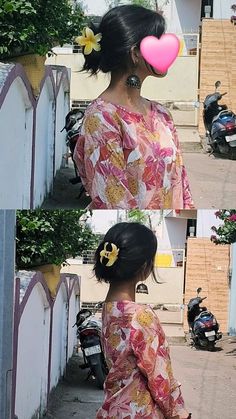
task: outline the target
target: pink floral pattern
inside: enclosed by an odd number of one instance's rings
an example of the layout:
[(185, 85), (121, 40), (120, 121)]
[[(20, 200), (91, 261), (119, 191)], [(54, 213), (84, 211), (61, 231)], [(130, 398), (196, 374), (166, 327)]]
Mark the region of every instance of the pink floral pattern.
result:
[(185, 409), (179, 383), (174, 379), (172, 370), (168, 345), (162, 328), (154, 311), (148, 306), (128, 301), (104, 303), (103, 314), (103, 320), (102, 343), (109, 370), (104, 386), (105, 398), (102, 407), (98, 410), (96, 419), (158, 419), (171, 418), (179, 415), (180, 418), (188, 418), (188, 413)]
[(128, 209), (132, 208), (149, 209), (162, 209), (166, 208), (181, 209), (188, 209), (194, 207), (185, 168), (182, 161), (178, 138), (171, 115), (163, 106), (155, 102), (151, 102), (151, 108), (148, 120), (141, 114), (128, 111), (122, 107), (98, 98), (90, 104), (87, 110), (75, 150), (74, 157), (83, 183), (92, 200), (91, 208), (102, 209)]

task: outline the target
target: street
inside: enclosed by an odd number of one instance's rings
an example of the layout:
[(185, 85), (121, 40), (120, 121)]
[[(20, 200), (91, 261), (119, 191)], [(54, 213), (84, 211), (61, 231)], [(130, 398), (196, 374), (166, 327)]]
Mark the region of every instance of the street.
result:
[[(217, 351), (213, 352), (196, 350), (187, 345), (175, 346), (171, 345), (171, 355), (173, 368), (175, 377), (182, 383), (182, 391), (187, 408), (192, 414), (192, 419), (234, 419), (236, 415), (235, 393), (236, 385), (236, 338), (224, 337), (222, 341), (217, 344)], [(68, 375), (68, 380), (60, 384), (57, 388), (51, 401), (49, 411), (44, 419), (94, 419), (98, 408), (101, 404), (103, 399), (103, 392), (97, 389), (93, 380), (85, 381), (87, 372), (78, 368), (77, 361), (73, 359)]]
[(195, 205), (198, 209), (211, 208), (221, 209), (224, 208), (236, 208), (236, 162), (220, 156), (215, 156), (204, 152), (196, 153), (189, 153), (184, 153), (184, 163), (186, 167)]

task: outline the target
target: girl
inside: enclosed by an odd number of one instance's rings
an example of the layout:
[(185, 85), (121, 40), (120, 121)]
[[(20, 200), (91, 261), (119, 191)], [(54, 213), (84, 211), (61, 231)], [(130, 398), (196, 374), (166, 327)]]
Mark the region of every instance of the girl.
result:
[(96, 251), (94, 271), (98, 281), (108, 282), (110, 286), (103, 308), (103, 321), (102, 340), (103, 348), (109, 371), (104, 385), (105, 397), (103, 405), (97, 413), (96, 419), (152, 419), (177, 418), (182, 419), (192, 417), (185, 409), (179, 383), (174, 379), (171, 366), (169, 351), (163, 330), (155, 313), (149, 306), (135, 303), (135, 291), (137, 283), (144, 280), (152, 273), (154, 274), (154, 259), (157, 248), (157, 241), (153, 232), (143, 225), (136, 223), (124, 223), (117, 224), (110, 229)]
[(96, 75), (98, 71), (111, 74), (111, 80), (109, 86), (101, 95), (88, 106), (74, 155), (83, 183), (92, 200), (91, 208), (103, 209), (110, 208), (171, 209), (193, 208), (193, 204), (188, 181), (179, 146), (179, 142), (172, 118), (168, 111), (159, 103), (148, 100), (141, 96), (140, 91), (143, 81), (149, 76), (160, 77), (164, 76), (145, 61), (140, 52), (140, 44), (143, 38), (152, 35), (160, 38), (165, 30), (165, 22), (163, 17), (158, 13), (142, 7), (133, 5), (114, 7), (103, 17), (99, 27), (95, 29), (85, 28), (82, 36), (76, 40), (82, 46), (85, 59), (84, 70)]

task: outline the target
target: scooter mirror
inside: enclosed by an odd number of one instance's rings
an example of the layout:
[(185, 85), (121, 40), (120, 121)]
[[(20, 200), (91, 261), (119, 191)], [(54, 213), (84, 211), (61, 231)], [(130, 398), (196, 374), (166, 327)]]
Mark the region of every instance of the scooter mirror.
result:
[(197, 294), (199, 294), (202, 290), (202, 288), (200, 286), (197, 290)]
[(216, 80), (215, 85), (216, 91), (221, 85), (221, 81), (217, 81)]
[(200, 107), (200, 103), (201, 102), (197, 101), (193, 103), (193, 105), (195, 108), (199, 108)]

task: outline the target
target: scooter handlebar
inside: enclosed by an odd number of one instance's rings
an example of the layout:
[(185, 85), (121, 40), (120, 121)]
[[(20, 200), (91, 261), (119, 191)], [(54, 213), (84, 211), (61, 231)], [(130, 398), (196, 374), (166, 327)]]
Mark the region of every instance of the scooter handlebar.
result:
[(225, 95), (229, 93), (227, 92), (225, 92), (221, 94), (221, 97), (225, 96)]

